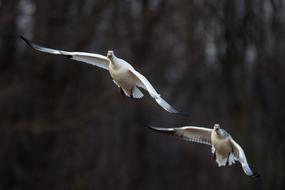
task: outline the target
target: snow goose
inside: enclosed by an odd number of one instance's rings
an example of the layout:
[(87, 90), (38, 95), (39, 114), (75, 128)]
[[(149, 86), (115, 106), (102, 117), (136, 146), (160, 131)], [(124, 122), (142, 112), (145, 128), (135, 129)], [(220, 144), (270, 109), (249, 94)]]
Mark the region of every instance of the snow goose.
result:
[(220, 128), (219, 124), (215, 124), (213, 128), (214, 129), (204, 128), (205, 127), (188, 126), (176, 128), (161, 128), (150, 126), (148, 127), (153, 130), (182, 138), (183, 140), (190, 141), (198, 143), (205, 144), (212, 146), (212, 153), (219, 167), (222, 166), (231, 165), (235, 163), (235, 161), (240, 161), (243, 171), (249, 176), (253, 177), (257, 179), (261, 179), (259, 174), (253, 173), (249, 166), (244, 152), (240, 145), (235, 141), (233, 139), (230, 134), (225, 131), (224, 129)]
[(82, 52), (71, 52), (53, 49), (40, 46), (31, 42), (22, 36), (20, 37), (32, 48), (39, 51), (52, 54), (61, 55), (71, 59), (83, 62), (94, 65), (109, 71), (114, 83), (119, 87), (123, 95), (127, 96), (131, 98), (142, 98), (144, 95), (139, 88), (146, 90), (155, 101), (165, 110), (171, 113), (176, 113), (182, 115), (189, 115), (178, 111), (165, 101), (144, 76), (138, 72), (128, 63), (122, 59), (115, 56), (114, 52), (110, 50), (107, 52), (107, 56), (105, 56), (98, 54)]

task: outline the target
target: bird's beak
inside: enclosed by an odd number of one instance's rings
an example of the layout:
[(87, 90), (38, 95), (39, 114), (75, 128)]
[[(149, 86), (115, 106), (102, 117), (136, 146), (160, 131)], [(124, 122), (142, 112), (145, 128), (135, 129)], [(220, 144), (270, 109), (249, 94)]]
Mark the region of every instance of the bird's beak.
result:
[(220, 126), (216, 124), (214, 127), (214, 131), (218, 131), (219, 127)]
[(113, 55), (113, 51), (109, 50), (107, 54), (107, 58), (112, 59)]

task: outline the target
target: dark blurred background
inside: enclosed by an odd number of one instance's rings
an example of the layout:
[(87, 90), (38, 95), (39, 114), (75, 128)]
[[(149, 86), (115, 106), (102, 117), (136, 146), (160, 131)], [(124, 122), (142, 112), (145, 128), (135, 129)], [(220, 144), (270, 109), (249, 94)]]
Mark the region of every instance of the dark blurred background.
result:
[[(285, 110), (285, 0), (174, 0), (115, 0), (111, 1), (87, 0), (0, 0), (0, 189), (6, 190), (39, 189), (105, 189), (128, 190), (209, 189), (283, 189), (285, 177), (285, 140), (284, 136)], [(39, 44), (49, 47), (72, 51), (82, 51), (98, 53), (106, 55), (107, 50), (113, 49), (117, 56), (127, 60), (140, 72), (146, 76), (162, 96), (177, 109), (190, 113), (192, 117), (186, 118), (167, 113), (157, 105), (155, 101), (147, 95), (141, 100), (134, 100), (123, 98), (107, 72), (91, 65), (81, 63), (58, 56), (36, 52), (30, 48), (19, 38), (20, 34)], [(243, 147), (249, 163), (253, 170), (261, 174), (264, 180), (260, 183), (245, 175), (239, 164), (229, 167), (219, 168), (212, 158), (210, 147), (181, 141), (175, 138), (152, 132), (147, 127), (147, 123), (163, 127), (177, 127), (187, 125), (211, 127), (219, 122)]]

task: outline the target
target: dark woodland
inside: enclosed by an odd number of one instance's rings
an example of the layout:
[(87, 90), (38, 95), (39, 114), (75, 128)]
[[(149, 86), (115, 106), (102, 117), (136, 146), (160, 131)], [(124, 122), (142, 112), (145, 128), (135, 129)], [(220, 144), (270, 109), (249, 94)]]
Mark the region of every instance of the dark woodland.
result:
[[(67, 189), (126, 190), (133, 190), (244, 189), (284, 189), (285, 183), (285, 1), (281, 0), (144, 0), (115, 0), (109, 1), (95, 0), (0, 0), (0, 190), (63, 190)], [(122, 97), (107, 71), (91, 65), (71, 60), (61, 56), (51, 55), (32, 50), (19, 38), (22, 35), (41, 45), (62, 50), (91, 52), (105, 55), (111, 48), (117, 56), (129, 62), (140, 72), (145, 75), (161, 95), (176, 108), (189, 113), (191, 117), (183, 117), (165, 112), (146, 92), (144, 99), (136, 100)], [(215, 123), (219, 123), (243, 147), (250, 167), (262, 176), (263, 181), (259, 182), (245, 175), (239, 163), (229, 167), (218, 167), (211, 154), (210, 146), (191, 143), (151, 131), (146, 127), (150, 124), (162, 127), (178, 127), (188, 125), (202, 126), (212, 128)]]

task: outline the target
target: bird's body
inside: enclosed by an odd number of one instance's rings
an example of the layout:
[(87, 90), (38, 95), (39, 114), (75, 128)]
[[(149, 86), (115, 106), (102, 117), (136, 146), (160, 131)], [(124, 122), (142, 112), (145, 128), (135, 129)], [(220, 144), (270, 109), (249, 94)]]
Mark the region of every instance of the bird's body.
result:
[[(225, 136), (222, 137), (219, 135), (213, 130), (212, 129), (211, 136), (212, 152), (214, 155), (219, 166), (231, 165), (235, 162), (235, 158), (233, 154), (233, 148), (230, 140), (231, 138), (231, 137), (225, 130), (224, 132)], [(224, 129), (219, 129), (222, 130)]]
[(59, 55), (63, 55), (64, 56), (74, 60), (83, 62), (94, 65), (109, 71), (111, 77), (116, 85), (120, 88), (124, 95), (133, 98), (142, 98), (144, 95), (139, 88), (142, 88), (148, 92), (152, 98), (154, 98), (156, 101), (162, 108), (171, 113), (175, 113), (179, 114), (186, 115), (178, 111), (170, 105), (163, 99), (161, 97), (146, 78), (138, 72), (128, 63), (122, 59), (116, 57), (113, 51), (109, 50), (106, 56), (98, 54), (89, 53), (83, 52), (71, 52), (53, 49), (47, 48), (34, 44), (30, 42), (25, 38), (21, 37), (29, 46), (36, 50), (47, 53)]
[(133, 84), (136, 82), (134, 77), (133, 76), (130, 72), (125, 70), (126, 69), (120, 69), (116, 70), (110, 70), (110, 74), (113, 80), (117, 82), (116, 83), (124, 92), (126, 96), (131, 97), (132, 95), (132, 89), (133, 89), (135, 85)]
[(211, 138), (212, 145), (215, 149), (217, 154), (219, 154), (224, 157), (226, 158), (231, 151), (232, 153), (232, 147), (231, 147), (229, 139), (218, 139), (214, 137), (215, 138)]
[(140, 97), (133, 95), (133, 90), (138, 82), (138, 80), (136, 76), (131, 73), (129, 69), (134, 69), (132, 66), (125, 61), (121, 59), (114, 57), (110, 60), (109, 67), (109, 71), (110, 75), (117, 86), (122, 89), (125, 95), (129, 97), (138, 98), (139, 98), (143, 97), (143, 93)]
[(257, 178), (259, 178), (258, 174), (253, 173), (248, 164), (243, 150), (233, 139), (230, 134), (229, 134), (224, 130), (220, 128), (218, 124), (215, 124), (214, 128), (212, 129), (201, 127), (192, 126), (188, 126), (177, 128), (165, 128), (149, 127), (156, 131), (169, 134), (175, 136), (177, 136), (185, 140), (210, 145), (212, 148), (212, 152), (215, 159), (219, 167), (222, 166), (231, 165), (235, 163), (236, 160), (240, 162), (245, 173), (250, 176)]

